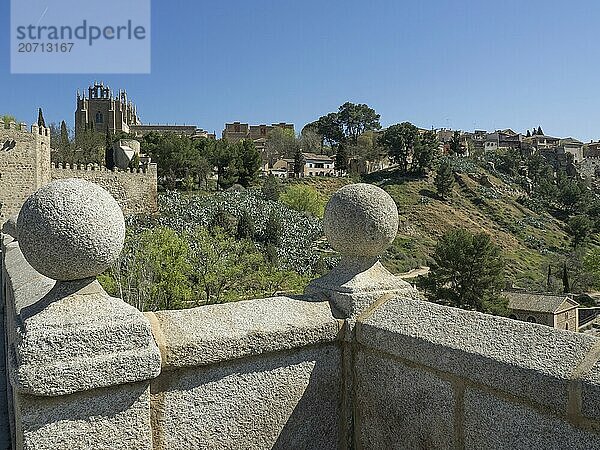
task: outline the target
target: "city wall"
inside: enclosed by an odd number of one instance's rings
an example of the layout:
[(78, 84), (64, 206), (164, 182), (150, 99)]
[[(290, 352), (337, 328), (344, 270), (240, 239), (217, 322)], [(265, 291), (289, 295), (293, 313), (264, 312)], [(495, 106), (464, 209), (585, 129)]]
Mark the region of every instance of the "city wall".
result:
[(8, 129), (0, 128), (0, 202), (3, 206), (0, 210), (0, 222), (4, 223), (7, 218), (17, 213), (25, 199), (40, 187), (50, 181), (50, 145), (49, 128), (40, 128), (35, 125), (28, 128), (26, 124), (18, 124), (11, 122)]
[(100, 185), (112, 194), (121, 207), (125, 215), (155, 213), (157, 209), (157, 164), (151, 163), (147, 168), (135, 170), (111, 170), (103, 166), (90, 164), (86, 165), (74, 165), (58, 163), (51, 163), (51, 180), (71, 178), (81, 178)]
[(33, 124), (29, 129), (26, 124), (17, 124), (12, 122), (8, 129), (0, 128), (0, 202), (2, 206), (0, 210), (0, 224), (18, 213), (25, 199), (39, 188), (53, 180), (67, 178), (82, 178), (97, 183), (109, 191), (120, 204), (125, 214), (154, 213), (157, 209), (157, 164), (150, 164), (147, 168), (134, 171), (112, 171), (97, 165), (73, 165), (50, 163), (50, 134), (48, 128), (41, 128)]

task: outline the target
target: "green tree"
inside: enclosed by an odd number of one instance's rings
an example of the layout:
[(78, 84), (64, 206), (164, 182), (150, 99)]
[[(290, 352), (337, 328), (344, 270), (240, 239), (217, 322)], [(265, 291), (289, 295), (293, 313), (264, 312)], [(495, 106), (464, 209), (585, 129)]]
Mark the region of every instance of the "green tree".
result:
[(304, 169), (306, 161), (304, 156), (300, 148), (297, 148), (297, 149), (294, 155), (294, 174), (296, 178), (300, 178), (304, 173)]
[(571, 238), (571, 244), (575, 250), (582, 244), (583, 244), (588, 237), (591, 233), (593, 228), (593, 223), (587, 216), (583, 215), (577, 215), (569, 219), (567, 225), (567, 231)]
[(16, 124), (17, 121), (15, 117), (11, 115), (6, 114), (1, 116), (0, 115), (0, 120), (3, 122), (4, 128), (8, 128), (10, 123), (13, 122), (15, 122)]
[[(70, 149), (66, 152), (72, 155), (72, 162), (84, 164), (92, 163), (97, 164), (103, 164), (105, 160), (105, 136), (101, 133), (96, 132), (92, 130), (80, 130), (76, 133), (74, 142), (69, 145)], [(68, 132), (65, 133), (66, 128), (66, 124), (64, 128), (61, 123), (61, 142), (68, 142)]]
[(541, 126), (538, 126), (536, 133), (537, 135), (541, 135), (543, 136), (544, 134), (543, 129), (542, 131)]
[(412, 166), (412, 170), (419, 175), (425, 175), (430, 170), (438, 151), (439, 144), (436, 135), (434, 131), (426, 131), (420, 136), (418, 138), (413, 150)]
[(436, 175), (434, 179), (434, 184), (436, 188), (438, 194), (442, 199), (446, 199), (448, 195), (450, 195), (454, 181), (454, 176), (452, 168), (450, 162), (445, 158), (440, 164), (437, 170)]
[(322, 142), (326, 142), (332, 151), (344, 138), (344, 133), (342, 125), (340, 121), (338, 113), (329, 113), (329, 114), (322, 116), (316, 121), (306, 126), (314, 130), (322, 138)]
[(262, 164), (262, 159), (252, 140), (242, 140), (237, 144), (235, 153), (237, 170), (236, 170), (237, 180), (243, 187), (249, 187), (258, 177)]
[(319, 135), (314, 129), (305, 127), (302, 131), (299, 140), (297, 140), (299, 145), (304, 152), (317, 153), (322, 153), (323, 151), (322, 139)]
[(449, 148), (450, 146), (450, 154), (453, 155), (463, 155), (465, 151), (465, 150), (461, 143), (461, 136), (459, 131), (454, 131), (454, 132), (451, 138)]
[(570, 293), (570, 287), (569, 276), (566, 261), (563, 265), (563, 274), (562, 278), (563, 288), (563, 293), (566, 293), (564, 294)]
[(409, 161), (413, 154), (414, 147), (417, 142), (419, 137), (418, 132), (418, 128), (409, 122), (405, 122), (390, 126), (383, 132), (380, 138), (380, 143), (388, 153), (391, 160), (398, 164), (402, 173), (407, 173)]
[(577, 205), (581, 203), (584, 194), (579, 183), (575, 179), (568, 177), (563, 173), (559, 173), (557, 182), (558, 194), (558, 201), (566, 212), (573, 212), (577, 210)]
[(209, 226), (209, 230), (213, 233), (216, 229), (220, 229), (226, 233), (230, 235), (234, 235), (237, 230), (237, 221), (236, 217), (230, 214), (220, 207), (216, 211), (210, 222)]
[(498, 170), (509, 175), (513, 176), (517, 175), (520, 166), (521, 160), (521, 156), (519, 151), (515, 149), (510, 148), (505, 150), (497, 152), (497, 156), (499, 160), (497, 167)]
[(226, 188), (232, 186), (237, 180), (237, 172), (235, 167), (236, 155), (232, 146), (225, 139), (215, 140), (212, 144), (209, 155), (209, 161), (211, 165), (217, 169), (217, 186), (221, 188)]
[(110, 271), (99, 278), (109, 293), (122, 297), (126, 302), (135, 306), (142, 311), (165, 309), (175, 309), (188, 307), (193, 299), (190, 279), (191, 267), (188, 260), (189, 256), (189, 249), (186, 241), (177, 233), (173, 230), (165, 227), (161, 227), (144, 231), (135, 235), (128, 235), (124, 249), (118, 262), (112, 267)]
[(259, 277), (265, 269), (265, 262), (263, 257), (250, 240), (237, 240), (218, 229), (211, 232), (199, 226), (189, 237), (191, 254), (191, 261), (195, 277), (198, 281), (197, 290), (199, 294), (197, 304), (211, 304), (246, 298), (253, 298), (257, 290), (261, 290)]
[(340, 175), (344, 172), (348, 170), (348, 156), (347, 149), (345, 144), (338, 145), (337, 151), (335, 156), (334, 167), (338, 171)]
[(265, 224), (263, 235), (263, 241), (267, 246), (271, 245), (275, 248), (281, 244), (282, 235), (283, 227), (279, 215), (273, 210), (269, 215)]
[(284, 157), (289, 158), (293, 156), (300, 146), (298, 140), (294, 134), (293, 130), (279, 127), (275, 127), (268, 135), (265, 144), (265, 160), (271, 165), (278, 160)]
[(112, 134), (109, 127), (107, 127), (106, 135), (105, 140), (105, 165), (107, 168), (112, 170), (115, 166), (114, 158), (114, 154), (113, 141)]
[(254, 222), (248, 211), (244, 210), (241, 215), (238, 221), (237, 226), (237, 230), (236, 237), (239, 239), (247, 239), (251, 240), (254, 239), (255, 233), (255, 227)]
[(466, 309), (470, 309), (497, 314), (506, 314), (506, 301), (501, 294), (504, 283), (504, 271), (505, 263), (502, 257), (500, 248), (492, 242), (489, 236), (484, 233), (473, 234), (464, 229), (455, 229), (444, 234), (438, 242), (432, 257), (431, 269), (430, 273), (419, 281), (432, 301)]
[(600, 248), (595, 247), (591, 250), (582, 258), (583, 266), (585, 270), (589, 275), (591, 279), (591, 285), (596, 289), (600, 289)]
[(43, 115), (42, 108), (38, 108), (38, 113), (37, 126), (46, 128), (46, 124)]
[(265, 180), (262, 189), (263, 196), (268, 200), (275, 201), (279, 200), (282, 189), (280, 180), (272, 174), (269, 174)]
[(379, 121), (380, 115), (376, 111), (365, 104), (356, 104), (347, 102), (339, 107), (338, 116), (338, 121), (343, 131), (345, 138), (355, 144), (358, 142), (358, 137), (366, 131), (380, 129), (381, 125)]
[(314, 187), (303, 185), (293, 185), (288, 187), (286, 191), (281, 196), (281, 201), (296, 211), (303, 212), (318, 217), (322, 217), (324, 210), (324, 203), (323, 201)]
[(58, 159), (59, 157), (60, 162), (74, 163), (74, 153), (72, 148), (71, 148), (73, 144), (70, 141), (69, 136), (69, 132), (65, 121), (63, 120), (60, 125), (59, 140), (57, 151)]

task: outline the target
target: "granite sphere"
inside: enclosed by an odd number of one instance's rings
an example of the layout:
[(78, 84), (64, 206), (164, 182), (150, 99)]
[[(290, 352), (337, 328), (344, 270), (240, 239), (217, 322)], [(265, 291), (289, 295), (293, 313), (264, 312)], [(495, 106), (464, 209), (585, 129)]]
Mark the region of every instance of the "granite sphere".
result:
[(382, 189), (373, 185), (360, 183), (345, 186), (335, 193), (326, 206), (324, 216), (324, 232), (331, 246), (343, 255), (353, 257), (376, 257), (383, 253), (389, 246), (397, 234), (399, 220), (397, 207), (392, 198)]
[(21, 250), (28, 263), (38, 272), (54, 280), (69, 281), (94, 277), (102, 272), (117, 259), (122, 249), (125, 236), (125, 226), (123, 214), (117, 202), (107, 191), (98, 185), (81, 179), (65, 179), (52, 182), (42, 187), (27, 199), (21, 209), (17, 221), (17, 228)]

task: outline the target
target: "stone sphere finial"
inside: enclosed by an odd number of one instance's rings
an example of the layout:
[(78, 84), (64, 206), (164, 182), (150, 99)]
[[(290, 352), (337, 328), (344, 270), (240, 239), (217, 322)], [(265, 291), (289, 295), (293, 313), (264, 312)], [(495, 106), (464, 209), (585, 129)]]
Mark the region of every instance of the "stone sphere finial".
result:
[(397, 207), (390, 195), (380, 188), (373, 185), (360, 183), (345, 186), (337, 191), (332, 197), (326, 206), (324, 216), (324, 231), (330, 245), (344, 256), (372, 258), (380, 255), (387, 249), (396, 236), (399, 222)]
[(101, 273), (116, 260), (122, 249), (125, 236), (125, 226), (123, 214), (117, 202), (108, 192), (96, 184), (80, 179), (63, 179), (45, 185), (29, 197), (21, 208), (17, 221), (17, 226), (20, 248), (25, 258), (32, 267), (40, 273), (55, 280), (68, 281), (91, 278)]

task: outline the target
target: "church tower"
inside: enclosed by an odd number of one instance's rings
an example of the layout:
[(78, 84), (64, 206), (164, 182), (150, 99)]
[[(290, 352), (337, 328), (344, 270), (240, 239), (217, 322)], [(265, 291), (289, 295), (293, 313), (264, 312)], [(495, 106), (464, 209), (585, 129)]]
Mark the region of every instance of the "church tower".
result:
[(93, 130), (100, 133), (105, 134), (108, 128), (112, 134), (122, 131), (129, 134), (129, 126), (141, 124), (134, 104), (128, 100), (126, 91), (120, 89), (117, 95), (113, 97), (112, 91), (109, 86), (104, 86), (103, 82), (95, 82), (94, 85), (89, 87), (87, 95), (77, 92), (77, 106), (75, 114), (75, 133), (84, 130)]

